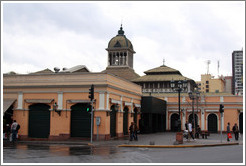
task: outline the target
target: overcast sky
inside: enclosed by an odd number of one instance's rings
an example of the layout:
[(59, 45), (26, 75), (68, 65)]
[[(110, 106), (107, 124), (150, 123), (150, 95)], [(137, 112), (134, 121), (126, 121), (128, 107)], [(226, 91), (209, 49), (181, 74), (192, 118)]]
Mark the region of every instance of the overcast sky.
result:
[(218, 60), (219, 62), (219, 74), (226, 76), (232, 74), (231, 59), (231, 55), (234, 50), (242, 50), (245, 44), (245, 1), (227, 1), (213, 2), (209, 1), (193, 2), (148, 2), (144, 1), (142, 2), (86, 2), (63, 3), (56, 2), (52, 3), (43, 2), (27, 3), (2, 3), (2, 49), (2, 73), (13, 71), (20, 73), (30, 73), (48, 68), (52, 70), (55, 66), (61, 68), (65, 67), (69, 68), (78, 65), (86, 65), (89, 70), (93, 72), (100, 72), (107, 67), (107, 53), (106, 49), (111, 38), (116, 36), (122, 22), (123, 29), (127, 38), (131, 41), (136, 52), (134, 55), (134, 68), (135, 72), (142, 76), (144, 71), (161, 66), (165, 58), (165, 65), (178, 70), (185, 76), (193, 79), (196, 81), (200, 80), (200, 75), (207, 73), (207, 61), (210, 60), (209, 71), (214, 76), (218, 76)]

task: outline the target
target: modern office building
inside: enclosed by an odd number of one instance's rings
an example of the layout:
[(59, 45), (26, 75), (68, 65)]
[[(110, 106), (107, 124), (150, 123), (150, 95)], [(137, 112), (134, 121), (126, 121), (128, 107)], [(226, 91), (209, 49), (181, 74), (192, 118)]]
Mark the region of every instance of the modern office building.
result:
[(239, 50), (241, 51), (233, 51), (232, 56), (232, 93), (235, 95), (243, 95), (243, 50)]

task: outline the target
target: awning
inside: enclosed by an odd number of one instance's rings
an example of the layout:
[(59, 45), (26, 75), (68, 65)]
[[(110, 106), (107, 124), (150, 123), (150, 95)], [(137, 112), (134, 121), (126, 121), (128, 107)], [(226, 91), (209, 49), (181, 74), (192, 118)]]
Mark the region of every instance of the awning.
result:
[(28, 103), (43, 103), (48, 104), (52, 102), (53, 101), (55, 100), (53, 99), (26, 99), (25, 102)]
[(13, 103), (17, 100), (15, 99), (3, 99), (3, 113), (5, 113), (9, 108), (12, 104), (15, 104)]
[(90, 103), (92, 101), (88, 100), (67, 100), (68, 103)]

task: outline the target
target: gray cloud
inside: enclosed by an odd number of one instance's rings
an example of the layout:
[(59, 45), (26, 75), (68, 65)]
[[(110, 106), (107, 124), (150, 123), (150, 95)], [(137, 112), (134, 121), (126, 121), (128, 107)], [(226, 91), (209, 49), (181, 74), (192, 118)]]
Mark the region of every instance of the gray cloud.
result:
[[(18, 68), (18, 71), (26, 72), (27, 65), (30, 70), (34, 70), (48, 68), (52, 69), (55, 65), (59, 67), (71, 67), (80, 64), (86, 65), (91, 71), (100, 71), (104, 70), (107, 64), (107, 53), (106, 48), (110, 39), (116, 35), (122, 19), (123, 21), (123, 28), (128, 39), (132, 41), (136, 53), (134, 58), (134, 69), (142, 76), (144, 71), (161, 65), (164, 57), (166, 61), (166, 65), (179, 70), (186, 76), (198, 80), (201, 74), (205, 73), (206, 69), (206, 60), (211, 59), (211, 70), (212, 74), (217, 74), (216, 66), (217, 60), (220, 60), (221, 67), (220, 71), (225, 75), (231, 72), (231, 51), (240, 49), (244, 44), (244, 35), (245, 13), (244, 7), (241, 2), (159, 2), (152, 3), (144, 2), (110, 2), (100, 3), (95, 3), (3, 3), (3, 73)], [(194, 67), (198, 68), (194, 71)]]

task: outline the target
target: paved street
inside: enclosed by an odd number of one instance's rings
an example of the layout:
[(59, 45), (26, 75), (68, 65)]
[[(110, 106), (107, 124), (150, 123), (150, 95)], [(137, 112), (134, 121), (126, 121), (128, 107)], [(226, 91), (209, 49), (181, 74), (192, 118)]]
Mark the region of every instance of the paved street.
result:
[[(239, 145), (235, 145), (192, 148), (140, 148), (118, 147), (118, 145), (127, 144), (131, 145), (136, 144), (149, 144), (151, 140), (156, 144), (169, 145), (173, 144), (175, 137), (175, 133), (158, 133), (152, 134), (139, 135), (139, 141), (118, 140), (102, 141), (94, 141), (92, 145), (88, 145), (88, 142), (50, 142), (46, 143), (34, 142), (20, 142), (15, 146), (6, 143), (3, 148), (3, 162), (6, 163), (243, 163), (243, 146), (242, 137), (240, 138)], [(220, 143), (220, 135), (212, 133), (208, 139), (199, 139), (190, 142), (184, 141), (184, 144), (202, 144), (207, 145), (211, 143)], [(232, 138), (231, 142), (235, 142)]]

